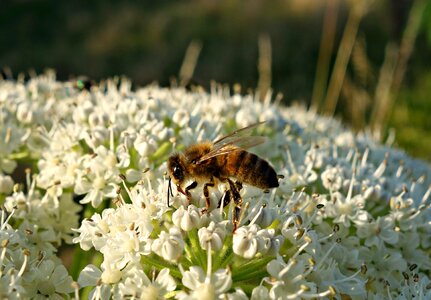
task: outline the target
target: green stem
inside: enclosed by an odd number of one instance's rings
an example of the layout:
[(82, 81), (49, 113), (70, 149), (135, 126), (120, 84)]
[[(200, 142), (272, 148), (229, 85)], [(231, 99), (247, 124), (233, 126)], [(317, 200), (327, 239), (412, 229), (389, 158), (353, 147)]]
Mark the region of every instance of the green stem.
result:
[(232, 276), (232, 280), (235, 282), (240, 281), (249, 281), (250, 279), (261, 278), (265, 275), (267, 274), (266, 267), (266, 265), (274, 258), (272, 257), (266, 257), (258, 260), (253, 260), (245, 264), (243, 264), (238, 268), (233, 270)]
[(195, 254), (192, 249), (192, 247), (187, 244), (185, 244), (185, 249), (184, 247), (186, 254), (186, 261), (191, 263), (189, 264), (191, 265), (201, 265), (202, 263)]
[(141, 256), (141, 262), (142, 264), (154, 267), (159, 270), (162, 270), (163, 268), (167, 268), (170, 270), (170, 274), (175, 277), (181, 279), (182, 275), (178, 268), (178, 266), (158, 259), (156, 259), (150, 256)]
[(91, 259), (91, 256), (95, 253), (92, 251), (85, 251), (80, 248), (79, 245), (75, 245), (75, 248), (73, 254), (73, 263), (71, 264), (69, 272), (72, 277), (75, 280), (77, 280), (81, 271), (88, 265)]
[(234, 254), (232, 248), (233, 239), (230, 237), (226, 239), (224, 244), (220, 252), (216, 257), (213, 264), (214, 271), (220, 268), (220, 266), (225, 265), (229, 265), (231, 262), (234, 256)]
[(190, 243), (191, 246), (189, 250), (190, 260), (198, 262), (198, 265), (202, 267), (205, 271), (207, 267), (207, 261), (206, 263), (207, 258), (205, 253), (200, 246), (197, 231), (197, 229), (194, 229), (190, 231), (188, 235)]

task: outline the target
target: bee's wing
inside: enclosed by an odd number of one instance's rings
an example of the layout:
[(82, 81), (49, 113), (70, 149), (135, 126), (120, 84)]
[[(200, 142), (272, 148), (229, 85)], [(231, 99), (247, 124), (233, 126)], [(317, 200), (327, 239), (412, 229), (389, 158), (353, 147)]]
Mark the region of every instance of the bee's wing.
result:
[(220, 147), (214, 149), (200, 158), (197, 162), (198, 164), (203, 162), (211, 158), (222, 155), (225, 155), (238, 150), (242, 149), (244, 150), (256, 146), (265, 142), (266, 138), (262, 136), (246, 136), (244, 137), (240, 137), (231, 141), (231, 142), (224, 144)]
[(246, 136), (250, 136), (251, 133), (253, 129), (262, 124), (266, 122), (267, 121), (262, 121), (264, 122), (259, 122), (245, 127), (234, 131), (231, 133), (215, 141), (214, 142), (214, 148), (220, 148), (224, 146), (224, 145), (231, 144), (231, 142), (239, 138), (240, 137)]
[(208, 153), (201, 157), (197, 163), (201, 163), (213, 157), (221, 155), (225, 155), (231, 152), (236, 151), (240, 149), (247, 149), (263, 143), (266, 141), (266, 138), (261, 136), (249, 136), (253, 128), (265, 122), (260, 122), (235, 131), (228, 135), (223, 137), (218, 140), (214, 142), (213, 149)]

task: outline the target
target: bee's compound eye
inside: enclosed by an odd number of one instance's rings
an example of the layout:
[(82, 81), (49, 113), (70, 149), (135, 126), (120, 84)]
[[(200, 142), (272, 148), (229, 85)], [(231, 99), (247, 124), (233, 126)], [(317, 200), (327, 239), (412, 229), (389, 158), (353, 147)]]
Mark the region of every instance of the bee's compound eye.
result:
[(180, 178), (182, 174), (182, 173), (181, 169), (177, 166), (176, 165), (173, 169), (173, 174), (174, 178)]

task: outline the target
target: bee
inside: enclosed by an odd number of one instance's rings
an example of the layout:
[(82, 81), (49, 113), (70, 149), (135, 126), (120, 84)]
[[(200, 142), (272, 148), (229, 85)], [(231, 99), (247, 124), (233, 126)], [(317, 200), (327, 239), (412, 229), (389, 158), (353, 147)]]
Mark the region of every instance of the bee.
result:
[[(215, 186), (219, 183), (228, 183), (229, 188), (226, 192), (225, 197), (218, 202), (220, 207), (221, 201), (228, 202), (233, 200), (234, 204), (233, 211), (233, 223), (235, 232), (238, 225), (241, 212), (242, 202), (241, 196), (239, 192), (243, 183), (251, 185), (266, 191), (271, 188), (275, 188), (279, 186), (277, 174), (272, 166), (265, 160), (254, 154), (245, 150), (263, 143), (266, 139), (261, 136), (251, 136), (250, 134), (253, 129), (264, 122), (260, 122), (235, 131), (213, 142), (207, 141), (195, 144), (187, 148), (181, 153), (176, 153), (170, 156), (167, 162), (167, 168), (169, 176), (168, 197), (168, 207), (169, 205), (169, 193), (172, 197), (171, 180), (176, 186), (178, 191), (186, 196), (190, 204), (191, 202), (191, 195), (190, 191), (198, 186), (198, 183), (203, 183), (203, 193), (206, 204), (206, 211), (210, 208), (209, 188)], [(183, 189), (183, 184), (191, 179), (194, 181)]]

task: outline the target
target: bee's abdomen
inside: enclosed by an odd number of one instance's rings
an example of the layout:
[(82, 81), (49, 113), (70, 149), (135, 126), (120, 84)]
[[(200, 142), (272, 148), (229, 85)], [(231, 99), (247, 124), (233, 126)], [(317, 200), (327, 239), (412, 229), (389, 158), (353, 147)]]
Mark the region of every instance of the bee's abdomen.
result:
[(277, 187), (279, 186), (276, 172), (268, 162), (254, 154), (248, 152), (244, 150), (239, 150), (229, 154), (226, 160), (226, 167), (229, 172), (229, 176), (234, 177), (241, 182), (255, 186), (262, 189)]

